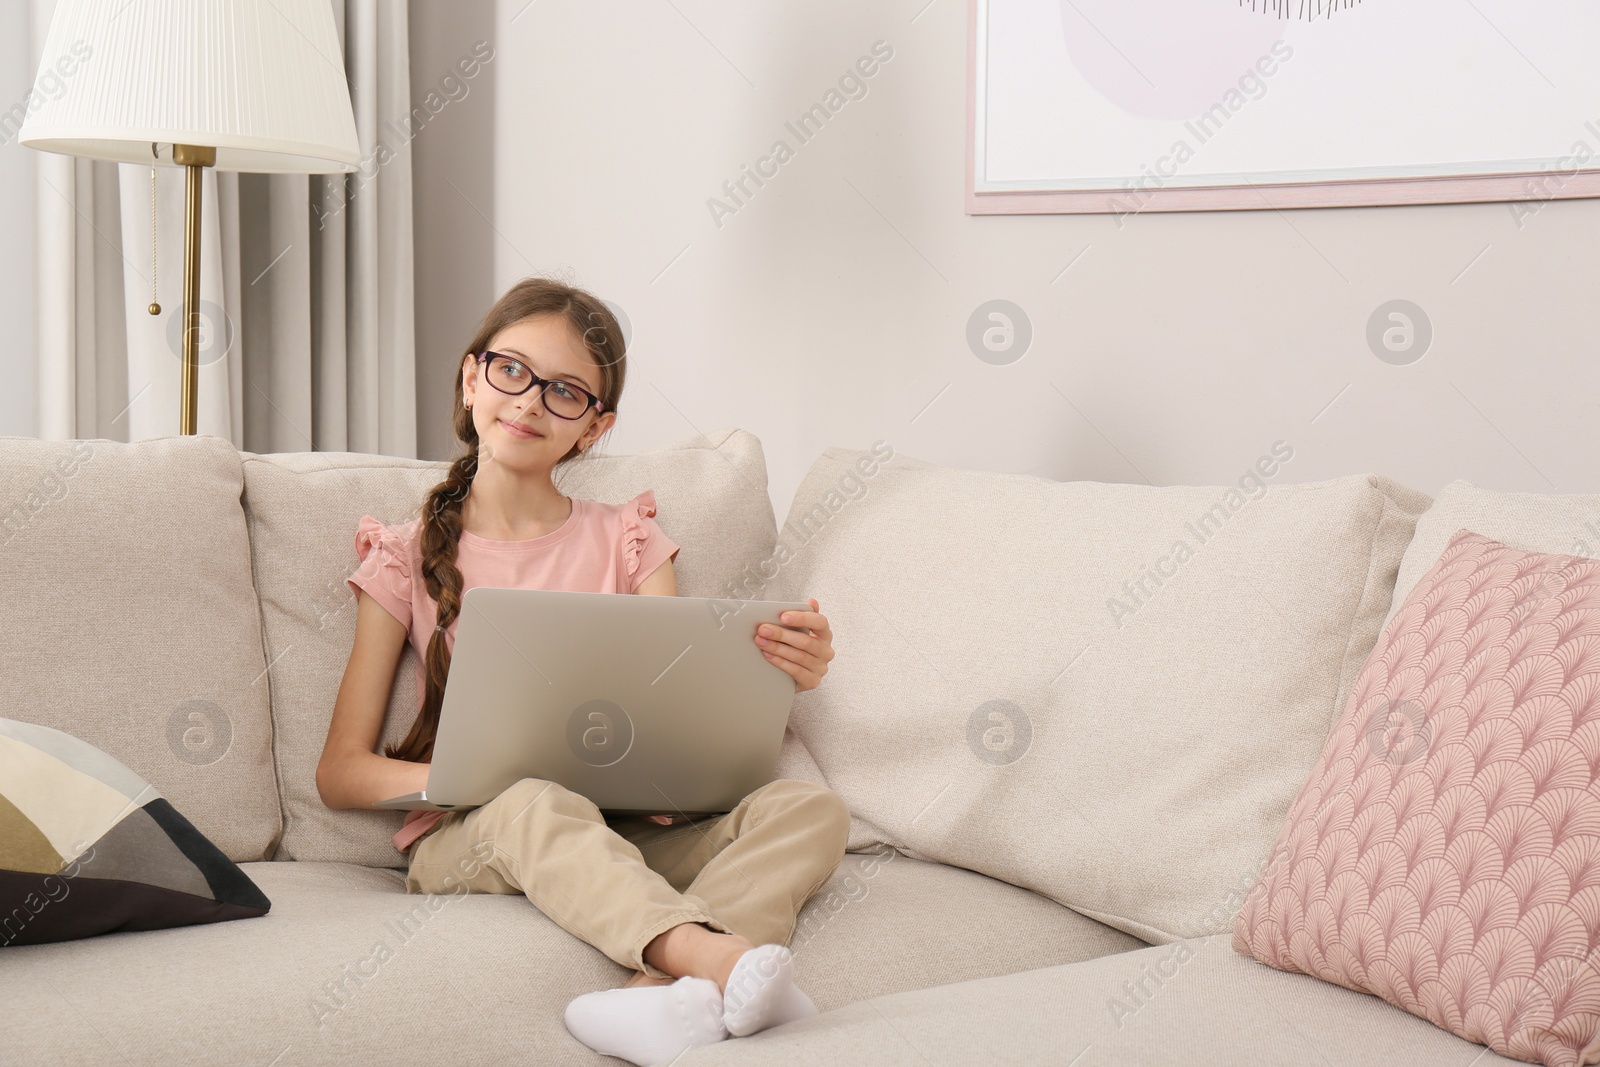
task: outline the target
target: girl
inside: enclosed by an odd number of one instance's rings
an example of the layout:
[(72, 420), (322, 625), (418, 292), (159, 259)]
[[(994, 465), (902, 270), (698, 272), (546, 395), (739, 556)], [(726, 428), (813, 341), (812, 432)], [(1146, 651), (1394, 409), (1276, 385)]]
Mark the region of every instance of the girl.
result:
[[(356, 634), (315, 778), (323, 802), (334, 808), (356, 808), (425, 787), (463, 592), (476, 585), (677, 596), (672, 560), (679, 550), (656, 523), (653, 489), (619, 506), (564, 496), (553, 486), (552, 471), (587, 452), (615, 422), (626, 371), (623, 336), (611, 311), (593, 295), (550, 279), (530, 278), (518, 283), (491, 308), (466, 352), (455, 380), (454, 431), (467, 448), (425, 500), (421, 517), (393, 530), (364, 515), (355, 534), (361, 565), (349, 581), (358, 599)], [(747, 795), (725, 816), (604, 816), (589, 800), (552, 782), (523, 778), (484, 806), (466, 812), (410, 812), (393, 842), (408, 857), (407, 892), (433, 893), (455, 888), (464, 870), (469, 891), (523, 895), (565, 930), (637, 972), (624, 987), (579, 996), (564, 1011), (569, 1031), (596, 1051), (643, 1065), (668, 1061), (687, 1049), (816, 1013), (816, 1006), (793, 983), (789, 938), (800, 909), (843, 859), (850, 814), (836, 793), (810, 782), (778, 779)], [(762, 627), (755, 640), (768, 661), (794, 678), (797, 692), (816, 688), (834, 655), (828, 621), (813, 598), (810, 612), (786, 612), (782, 620), (802, 630)], [(375, 751), (400, 654), (408, 638), (426, 665), (422, 708), (403, 743)]]

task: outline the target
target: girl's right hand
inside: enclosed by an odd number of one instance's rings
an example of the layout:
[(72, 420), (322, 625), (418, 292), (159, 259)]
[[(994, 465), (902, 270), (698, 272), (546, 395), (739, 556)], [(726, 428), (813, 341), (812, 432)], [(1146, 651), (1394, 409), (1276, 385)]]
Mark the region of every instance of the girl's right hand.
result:
[(651, 821), (655, 822), (662, 825), (671, 825), (675, 817), (671, 815), (653, 815), (646, 817)]

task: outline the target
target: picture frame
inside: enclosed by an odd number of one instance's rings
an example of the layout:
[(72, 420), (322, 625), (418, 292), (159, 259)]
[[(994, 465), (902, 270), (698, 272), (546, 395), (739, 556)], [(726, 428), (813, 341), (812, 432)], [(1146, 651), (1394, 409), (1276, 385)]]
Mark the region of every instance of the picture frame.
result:
[[(1267, 6), (1316, 6), (1320, 0), (990, 0), (968, 0), (967, 214), (1108, 213), (1122, 218), (1145, 211), (1234, 210), (1506, 201), (1520, 226), (1548, 200), (1600, 196), (1600, 59), (1582, 43), (1600, 40), (1600, 6), (1575, 0), (1517, 7), (1515, 0), (1341, 0), (1313, 19), (1294, 19)], [(1404, 34), (1432, 25), (1426, 49), (1417, 50)], [(1395, 56), (1413, 65), (1397, 71)]]

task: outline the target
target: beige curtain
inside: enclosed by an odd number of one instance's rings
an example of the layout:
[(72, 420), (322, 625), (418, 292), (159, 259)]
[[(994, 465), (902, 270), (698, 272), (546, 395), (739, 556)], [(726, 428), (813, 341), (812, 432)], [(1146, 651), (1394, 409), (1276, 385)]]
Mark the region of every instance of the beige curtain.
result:
[[(350, 175), (273, 175), (204, 171), (203, 238), (200, 293), (202, 332), (196, 429), (253, 452), (354, 451), (416, 457), (411, 154), (406, 122), (410, 111), (407, 5), (386, 0), (331, 0), (340, 29), (364, 166)], [(179, 167), (155, 168), (155, 263), (152, 259), (151, 167), (36, 153), (36, 423), (40, 438), (135, 440), (178, 434), (181, 364), (184, 173)], [(37, 67), (54, 0), (33, 0), (33, 55)], [(151, 317), (152, 275), (161, 314)]]

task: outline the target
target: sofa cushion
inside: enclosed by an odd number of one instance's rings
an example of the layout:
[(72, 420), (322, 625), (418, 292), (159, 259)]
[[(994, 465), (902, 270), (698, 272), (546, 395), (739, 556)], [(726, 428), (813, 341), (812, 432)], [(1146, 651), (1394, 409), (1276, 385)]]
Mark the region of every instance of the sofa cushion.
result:
[(104, 752), (64, 732), (0, 717), (0, 903), (0, 947), (70, 940), (123, 930), (150, 930), (260, 916), (271, 904), (245, 875), (147, 782)]
[(114, 1062), (155, 1067), (178, 1063), (336, 1065), (530, 1061), (598, 1067), (607, 1062), (569, 1036), (561, 1011), (574, 995), (620, 983), (622, 968), (548, 920), (522, 896), (405, 894), (400, 872), (345, 863), (248, 863), (242, 868), (273, 899), (272, 912), (249, 922), (111, 935), (82, 941), (7, 949), (0, 975), (0, 1000), (8, 1005), (6, 1060), (28, 1064)]
[(678, 1067), (712, 1067), (716, 1065), (869, 1063), (877, 1067), (926, 1067), (930, 1064), (1057, 1064), (1081, 1067), (1255, 1067), (1264, 1063), (1345, 1067), (1526, 1067), (1432, 1026), (1374, 997), (1266, 966), (1232, 951), (1225, 935), (1176, 942), (1065, 965), (877, 997), (736, 1040), (692, 1050), (677, 1061)]
[(805, 777), (808, 758), (854, 813), (849, 849), (882, 843), (1024, 886), (1150, 943), (1227, 930), (1352, 684), (1389, 602), (1396, 566), (1428, 496), (1372, 474), (1281, 486), (1243, 478), (1238, 488), (1103, 484), (939, 468), (901, 454), (830, 449), (810, 468), (782, 527), (763, 596), (818, 599), (834, 627), (837, 654), (822, 685), (797, 696), (789, 726), (803, 749), (779, 760), (785, 776)]
[(903, 856), (885, 845), (862, 853), (847, 853), (832, 876), (803, 906), (788, 944), (794, 953), (795, 981), (823, 1011), (884, 994), (1082, 960), (1143, 947), (1145, 943), (1032, 892), (969, 870)]
[[(314, 780), (336, 698), (354, 640), (355, 601), (347, 580), (358, 567), (354, 534), (364, 513), (396, 527), (418, 516), (426, 493), (445, 476), (449, 463), (349, 453), (244, 454), (245, 502), (271, 668), (272, 709), (285, 826), (278, 859), (342, 861), (403, 869), (407, 861), (389, 840), (405, 818), (403, 812), (368, 809), (331, 810), (322, 803)], [(746, 431), (729, 429), (637, 455), (593, 455), (557, 473), (557, 485), (564, 493), (616, 504), (653, 488), (660, 508), (655, 520), (681, 549), (674, 566), (682, 595), (721, 596), (749, 562), (769, 556), (775, 533), (760, 442)], [(422, 698), (421, 661), (408, 642), (402, 652), (378, 748), (402, 741), (411, 726)]]
[(1517, 550), (1463, 529), (1410, 591), (1369, 658), (1350, 699), (1279, 835), (1269, 867), (1239, 914), (1231, 944), (1263, 962), (1369, 993), (1504, 1055), (1564, 1067), (1589, 1061), (1600, 1044), (1600, 977), (1590, 963), (1600, 938), (1600, 559)]
[[(592, 1052), (568, 1035), (561, 1013), (573, 996), (622, 984), (630, 972), (552, 922), (521, 895), (405, 894), (400, 872), (340, 863), (245, 864), (244, 869), (274, 900), (270, 914), (246, 923), (111, 935), (87, 941), (7, 949), (0, 973), (0, 1002), (7, 1006), (5, 1061), (30, 1064), (114, 1062), (159, 1067), (194, 1061), (200, 1048), (205, 1062), (345, 1067), (350, 1064), (530, 1063), (603, 1067), (619, 1062)], [(794, 942), (801, 984), (823, 1008), (878, 991), (914, 988), (969, 975), (998, 973), (1029, 960), (1081, 958), (1124, 943), (1124, 935), (1102, 929), (1050, 902), (983, 876), (899, 857), (849, 857), (808, 903)], [(928, 922), (951, 923), (934, 937), (913, 908), (926, 906)], [(842, 908), (826, 903), (835, 891), (850, 896)], [(857, 863), (877, 860), (870, 874)]]
[(1482, 488), (1463, 479), (1448, 483), (1418, 520), (1413, 540), (1408, 545), (1398, 573), (1392, 603), (1384, 622), (1388, 623), (1418, 580), (1437, 560), (1449, 541), (1460, 530), (1466, 528), (1517, 549), (1600, 558), (1600, 495), (1568, 495), (1504, 492)]
[(20, 437), (0, 438), (0, 597), (9, 627), (0, 646), (0, 715), (65, 731), (108, 753), (149, 782), (233, 861), (259, 860), (272, 854), (282, 827), (271, 754), (271, 728), (259, 606), (251, 578), (250, 548), (240, 501), (242, 474), (238, 453), (226, 439), (202, 435), (153, 438), (130, 444), (101, 440), (52, 442)]

